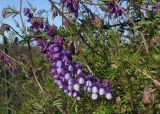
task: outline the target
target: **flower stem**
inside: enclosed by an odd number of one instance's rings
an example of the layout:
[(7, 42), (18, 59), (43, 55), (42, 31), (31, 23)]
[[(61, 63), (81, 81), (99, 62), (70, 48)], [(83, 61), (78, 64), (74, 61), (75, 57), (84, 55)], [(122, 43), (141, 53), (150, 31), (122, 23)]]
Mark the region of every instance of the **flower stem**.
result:
[[(27, 43), (29, 52), (29, 56), (31, 64), (31, 66), (34, 78), (35, 78), (35, 80), (41, 91), (43, 94), (44, 91), (39, 81), (38, 80), (37, 76), (36, 75), (35, 69), (34, 68), (34, 64), (32, 56), (31, 48), (30, 43), (28, 40)], [(23, 29), (24, 32), (27, 36), (27, 33), (25, 25), (23, 21), (22, 14), (22, 0), (20, 0), (20, 17)]]

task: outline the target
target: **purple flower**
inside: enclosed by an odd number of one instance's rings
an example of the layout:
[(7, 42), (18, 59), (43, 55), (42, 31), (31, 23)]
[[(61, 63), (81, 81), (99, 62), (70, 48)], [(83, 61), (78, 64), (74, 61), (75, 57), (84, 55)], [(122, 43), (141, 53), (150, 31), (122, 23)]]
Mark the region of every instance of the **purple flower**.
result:
[(70, 11), (73, 13), (74, 13), (75, 17), (78, 17), (78, 13), (79, 5), (80, 0), (62, 0), (62, 4), (63, 2), (69, 10)]
[(105, 93), (105, 92), (104, 88), (100, 88), (99, 91), (99, 95), (104, 95)]
[[(84, 72), (83, 69), (84, 66), (81, 64), (79, 64), (73, 60), (72, 59), (72, 53), (68, 50), (63, 48), (63, 40), (60, 36), (55, 36), (54, 27), (52, 27), (47, 23), (39, 18), (30, 17), (29, 15), (31, 14), (29, 9), (25, 9), (25, 15), (29, 17), (30, 20), (32, 25), (31, 25), (33, 32), (42, 31), (46, 33), (49, 37), (52, 40), (48, 41), (46, 40), (41, 37), (40, 38), (36, 38), (37, 44), (44, 55), (49, 61), (51, 65), (51, 73), (53, 78), (56, 85), (65, 92), (68, 96), (72, 96), (76, 98), (78, 100), (80, 100), (80, 97), (83, 92), (82, 91), (86, 92), (90, 94), (91, 94), (92, 99), (95, 100), (98, 98), (98, 95), (105, 95), (106, 98), (110, 100), (112, 97), (109, 80), (105, 82), (107, 83), (102, 83), (101, 81), (94, 79), (92, 74)], [(63, 1), (71, 11), (77, 13), (78, 11), (78, 6), (79, 2), (78, 0), (72, 1), (74, 0), (65, 0)]]
[(81, 85), (85, 84), (85, 81), (83, 77), (80, 77), (78, 80), (79, 84)]
[(75, 83), (73, 87), (75, 91), (79, 91), (80, 90), (80, 86), (77, 82), (76, 85)]
[(28, 17), (28, 20), (26, 21), (30, 22), (30, 21), (33, 16), (33, 15), (30, 10), (29, 8), (24, 8), (24, 15)]
[(67, 80), (71, 79), (71, 77), (69, 73), (66, 73), (65, 76), (66, 81)]
[(95, 93), (92, 94), (92, 99), (95, 100), (98, 98), (98, 95)]
[(98, 93), (98, 89), (97, 86), (93, 86), (92, 89), (92, 93)]
[(24, 15), (26, 16), (30, 13), (30, 9), (28, 8), (24, 8)]
[(106, 99), (111, 100), (112, 98), (112, 94), (110, 93), (106, 93), (105, 96)]
[(108, 2), (110, 3), (106, 3), (107, 9), (108, 7), (108, 13), (109, 11), (110, 15), (114, 14), (116, 18), (117, 17), (122, 15), (122, 12), (119, 7), (114, 4), (113, 2)]

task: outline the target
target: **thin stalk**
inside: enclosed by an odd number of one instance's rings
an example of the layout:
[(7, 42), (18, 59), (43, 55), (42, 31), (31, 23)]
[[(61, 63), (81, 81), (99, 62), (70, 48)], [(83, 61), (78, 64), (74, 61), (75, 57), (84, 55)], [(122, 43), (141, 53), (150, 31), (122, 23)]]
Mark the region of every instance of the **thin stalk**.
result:
[[(8, 54), (8, 44), (7, 37), (5, 37), (4, 33), (3, 36), (4, 50), (5, 54)], [(9, 99), (10, 99), (11, 93), (10, 89), (9, 84), (5, 82), (4, 84), (5, 84), (6, 91), (5, 92), (5, 96)], [(8, 69), (4, 72), (4, 78), (5, 80), (9, 81), (11, 76)], [(7, 114), (11, 114), (12, 113), (11, 109), (8, 109), (7, 112)], [(7, 107), (9, 107), (9, 104), (7, 104)]]
[[(29, 56), (31, 64), (31, 66), (34, 78), (35, 78), (35, 80), (41, 91), (43, 94), (44, 91), (39, 81), (38, 80), (37, 76), (36, 75), (35, 69), (34, 68), (34, 64), (32, 56), (31, 48), (30, 43), (28, 40), (27, 43), (29, 52)], [(22, 0), (20, 0), (20, 18), (22, 25), (24, 33), (27, 35), (27, 33), (25, 25), (23, 21), (22, 14)]]
[(29, 54), (32, 67), (33, 74), (34, 78), (38, 85), (42, 93), (44, 92), (44, 91), (39, 81), (38, 80), (37, 76), (36, 75), (35, 68), (34, 70), (34, 66), (33, 57), (32, 59), (33, 55), (32, 57), (31, 47), (29, 43), (30, 42), (26, 42), (28, 43)]
[[(64, 15), (64, 3), (62, 3), (62, 12)], [(64, 24), (64, 20), (62, 16), (62, 27)]]
[(57, 107), (59, 111), (63, 114), (67, 114), (59, 107)]
[(73, 108), (76, 103), (76, 99), (75, 98), (73, 105), (72, 105), (70, 110), (69, 112), (70, 114)]
[(25, 25), (23, 21), (22, 14), (22, 0), (20, 0), (20, 19), (22, 24), (23, 30), (26, 34), (27, 34)]
[(22, 38), (24, 37), (18, 33), (12, 26), (8, 25), (16, 34)]
[[(134, 102), (133, 98), (134, 100), (132, 89), (133, 91), (131, 80), (130, 82), (130, 77), (127, 77), (129, 76), (124, 74), (127, 81), (127, 83), (129, 90), (130, 97), (129, 100), (130, 98), (130, 103), (132, 110), (133, 113), (137, 112), (136, 111), (135, 107), (134, 106)], [(129, 72), (127, 69), (127, 74)]]

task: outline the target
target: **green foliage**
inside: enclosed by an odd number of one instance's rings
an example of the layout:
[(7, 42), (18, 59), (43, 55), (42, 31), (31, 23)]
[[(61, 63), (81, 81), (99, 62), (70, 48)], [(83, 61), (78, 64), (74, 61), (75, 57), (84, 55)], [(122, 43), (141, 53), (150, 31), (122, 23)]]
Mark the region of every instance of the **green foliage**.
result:
[[(75, 102), (73, 98), (71, 98), (66, 95), (60, 90), (55, 86), (49, 72), (50, 68), (48, 62), (41, 55), (36, 48), (33, 49), (37, 52), (36, 57), (34, 52), (34, 58), (33, 58), (35, 66), (38, 79), (45, 91), (45, 93), (41, 93), (37, 85), (34, 81), (34, 78), (28, 76), (28, 72), (30, 64), (29, 59), (26, 65), (22, 66), (23, 72), (17, 75), (13, 75), (12, 78), (10, 87), (12, 91), (11, 99), (7, 103), (9, 102), (10, 106), (14, 113), (52, 113), (60, 113), (60, 110), (57, 108), (61, 108), (64, 112), (74, 114), (93, 114), (91, 113), (100, 114), (125, 113), (133, 113), (137, 110), (139, 114), (145, 112), (146, 108), (142, 102), (142, 93), (145, 87), (149, 87), (152, 81), (144, 74), (147, 74), (154, 78), (158, 79), (160, 71), (159, 70), (159, 63), (155, 58), (159, 57), (159, 53), (154, 49), (150, 50), (150, 54), (146, 55), (142, 50), (143, 48), (137, 50), (131, 49), (132, 45), (128, 44), (120, 44), (121, 39), (118, 33), (111, 30), (103, 31), (96, 31), (98, 32), (91, 31), (87, 32), (83, 38), (85, 38), (86, 43), (83, 42), (80, 37), (74, 37), (75, 44), (77, 53), (73, 56), (75, 60), (81, 63), (84, 63), (86, 71), (91, 70), (95, 75), (97, 77), (103, 80), (107, 79), (111, 81), (113, 93), (113, 100), (108, 101), (101, 97), (95, 101), (91, 100), (90, 95), (81, 95), (82, 98), (80, 102)], [(153, 92), (154, 100), (150, 106), (146, 109), (151, 113), (158, 112), (159, 108), (159, 97), (154, 89)], [(3, 100), (2, 104), (7, 104)], [(18, 53), (19, 48), (16, 48)], [(0, 87), (4, 90), (4, 88)]]
[[(159, 14), (152, 15), (149, 11), (146, 14), (148, 18), (147, 19), (141, 14), (136, 5), (134, 8), (134, 13), (133, 17), (140, 17), (141, 21), (137, 22), (137, 26), (133, 27), (132, 25), (126, 26), (130, 29), (118, 28), (114, 27), (114, 29), (110, 28), (105, 29), (101, 28), (95, 28), (95, 25), (91, 22), (90, 18), (84, 16), (81, 22), (72, 19), (73, 26), (61, 27), (55, 31), (55, 34), (64, 37), (64, 48), (68, 49), (71, 43), (74, 43), (75, 52), (73, 55), (73, 59), (78, 62), (84, 64), (84, 70), (92, 72), (96, 78), (100, 79), (103, 81), (110, 80), (113, 93), (113, 99), (109, 101), (102, 97), (100, 97), (95, 101), (91, 99), (90, 95), (86, 94), (81, 94), (81, 100), (77, 101), (63, 93), (63, 90), (61, 90), (55, 85), (50, 73), (50, 65), (35, 46), (31, 46), (32, 57), (31, 57), (27, 46), (24, 45), (32, 39), (32, 33), (24, 36), (20, 43), (23, 45), (15, 46), (11, 41), (9, 44), (9, 55), (19, 61), (20, 55), (27, 62), (19, 66), (22, 70), (17, 74), (11, 73), (11, 77), (10, 80), (5, 80), (4, 73), (7, 67), (0, 63), (0, 87), (0, 112), (5, 114), (6, 109), (10, 107), (14, 114), (62, 114), (60, 113), (69, 114), (134, 114), (138, 113), (141, 114), (145, 113), (152, 114), (160, 114), (160, 97), (157, 93), (156, 89), (153, 85), (153, 79), (160, 80), (160, 70), (159, 66), (160, 60), (160, 51), (159, 47), (160, 35), (159, 24), (160, 26)], [(145, 88), (150, 88), (153, 99), (151, 103), (148, 106), (144, 105), (142, 97)], [(36, 82), (34, 76), (28, 74), (33, 64), (39, 82), (44, 90), (44, 92), (41, 92), (39, 87)], [(149, 53), (146, 54), (142, 40), (139, 31), (143, 31), (144, 36), (148, 45)], [(5, 94), (6, 89), (5, 82), (8, 84), (11, 91), (11, 97), (7, 98)], [(9, 16), (14, 12), (9, 13), (9, 11), (18, 11), (8, 8), (3, 11), (5, 13), (4, 18)], [(30, 2), (29, 4), (33, 12), (37, 10)], [(47, 39), (47, 34), (42, 32), (40, 35)], [(134, 4), (127, 3), (129, 9), (133, 5), (134, 7)], [(143, 4), (143, 0), (138, 0), (139, 5)], [(14, 38), (15, 34), (11, 34), (9, 39)], [(41, 15), (46, 11), (42, 10), (38, 14)], [(112, 1), (110, 0), (103, 0), (103, 2)], [(124, 42), (122, 41), (128, 39), (129, 42)], [(31, 58), (34, 60), (32, 65)], [(151, 1), (156, 4), (155, 0)], [(76, 27), (76, 31), (72, 29)]]

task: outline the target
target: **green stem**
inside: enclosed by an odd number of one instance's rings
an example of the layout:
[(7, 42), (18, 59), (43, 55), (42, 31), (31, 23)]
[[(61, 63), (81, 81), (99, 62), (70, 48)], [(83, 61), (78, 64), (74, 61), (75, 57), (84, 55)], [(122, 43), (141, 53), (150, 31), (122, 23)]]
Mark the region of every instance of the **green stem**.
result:
[(76, 103), (76, 99), (75, 98), (73, 105), (72, 105), (70, 110), (69, 113), (71, 114), (71, 112), (73, 108)]
[[(34, 78), (35, 78), (35, 80), (41, 91), (43, 94), (44, 91), (39, 81), (38, 80), (37, 76), (36, 75), (35, 69), (34, 68), (34, 64), (32, 56), (31, 48), (30, 43), (28, 40), (27, 42), (29, 53), (29, 57), (31, 62), (31, 66)], [(24, 33), (27, 35), (27, 33), (25, 25), (23, 21), (22, 14), (22, 0), (20, 0), (20, 18), (22, 25)]]

